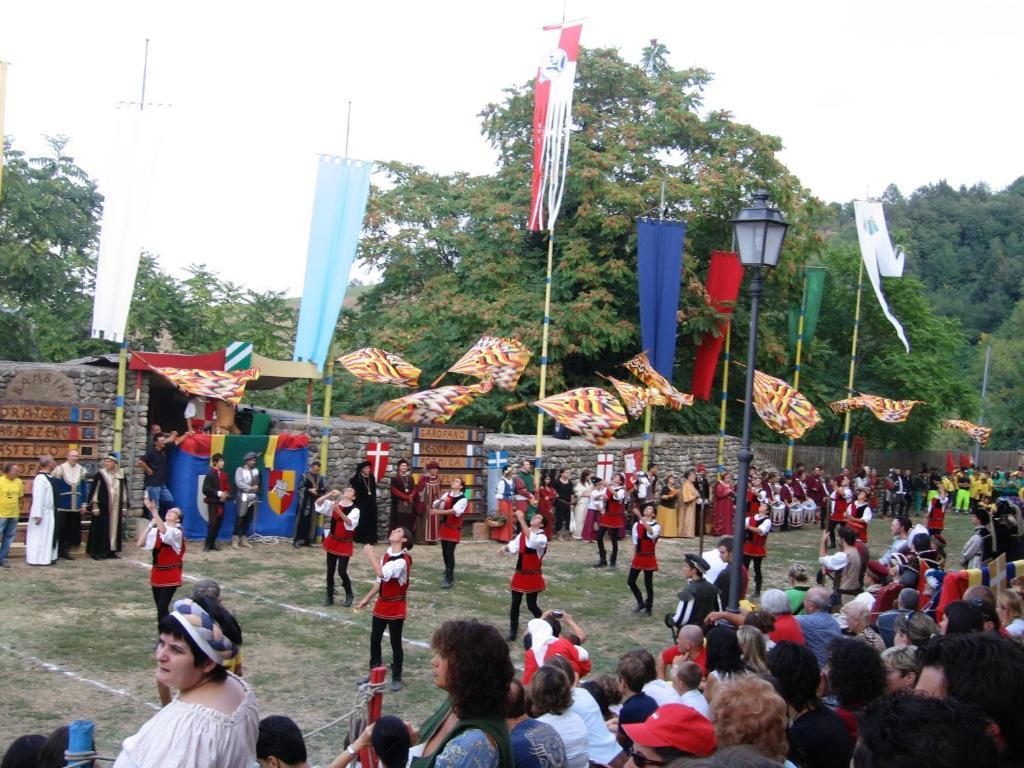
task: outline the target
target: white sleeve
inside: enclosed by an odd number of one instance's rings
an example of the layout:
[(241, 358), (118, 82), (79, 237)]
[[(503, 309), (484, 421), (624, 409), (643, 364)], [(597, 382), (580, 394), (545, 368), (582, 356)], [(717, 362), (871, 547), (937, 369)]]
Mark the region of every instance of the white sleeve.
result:
[(446, 492), (431, 504), (433, 508), (441, 508), (444, 501), (450, 493)]
[(624, 487), (620, 487), (614, 492), (613, 496), (616, 500), (620, 501), (624, 500), (626, 495), (626, 491)]
[(399, 558), (387, 562), (382, 565), (382, 572), (381, 581), (396, 580), (402, 581), (406, 571), (406, 562), (405, 558)]
[[(161, 539), (164, 544), (171, 546), (176, 554), (180, 554), (182, 549), (182, 530), (178, 527), (166, 527), (165, 532), (161, 535)], [(154, 534), (158, 529), (153, 529)], [(155, 543), (155, 534), (154, 536), (154, 545)], [(147, 544), (148, 542), (148, 534), (147, 536)]]
[(29, 516), (29, 519), (33, 519), (42, 518), (43, 514), (43, 493), (39, 491), (39, 485), (35, 480), (39, 478), (34, 478), (32, 488), (32, 499)]
[(516, 554), (519, 552), (519, 548), (521, 536), (521, 534), (517, 534), (510, 539), (506, 546), (506, 551), (512, 554)]
[(546, 536), (542, 531), (531, 533), (527, 539), (526, 544), (527, 547), (536, 551), (540, 557), (543, 557), (545, 551), (548, 543), (548, 540)]
[(330, 498), (326, 498), (315, 505), (315, 509), (318, 514), (327, 515), (331, 513), (334, 500)]
[(158, 533), (158, 529), (154, 526), (151, 525), (147, 532), (146, 538), (143, 547), (146, 550), (151, 551), (154, 549)]
[(349, 523), (344, 525), (345, 529), (349, 531), (354, 531), (358, 524), (360, 517), (360, 510), (356, 507), (352, 507), (349, 512), (345, 513), (349, 520)]
[(757, 526), (758, 529), (762, 535), (768, 535), (772, 527), (772, 523), (770, 518), (766, 518), (761, 524)]
[(465, 513), (468, 506), (468, 500), (464, 497), (456, 502), (451, 511), (457, 517), (461, 517)]
[(862, 518), (865, 524), (870, 522), (873, 516), (871, 508), (867, 507), (864, 511)]
[(636, 522), (631, 526), (631, 539), (634, 546), (639, 546), (639, 527), (642, 523)]
[(652, 539), (656, 540), (660, 538), (661, 532), (661, 526), (656, 523), (648, 529), (649, 535)]
[(819, 561), (825, 568), (833, 571), (837, 571), (843, 569), (848, 565), (849, 559), (845, 552), (839, 552), (833, 555), (827, 555), (819, 557)]

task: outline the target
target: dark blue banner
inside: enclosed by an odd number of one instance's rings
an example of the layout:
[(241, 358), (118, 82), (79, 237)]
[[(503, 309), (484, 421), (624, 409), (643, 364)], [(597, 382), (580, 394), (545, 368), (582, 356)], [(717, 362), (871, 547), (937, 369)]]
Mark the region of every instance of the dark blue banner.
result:
[(642, 345), (654, 368), (668, 380), (672, 380), (675, 351), (683, 246), (686, 226), (684, 221), (641, 219), (637, 223), (638, 270)]

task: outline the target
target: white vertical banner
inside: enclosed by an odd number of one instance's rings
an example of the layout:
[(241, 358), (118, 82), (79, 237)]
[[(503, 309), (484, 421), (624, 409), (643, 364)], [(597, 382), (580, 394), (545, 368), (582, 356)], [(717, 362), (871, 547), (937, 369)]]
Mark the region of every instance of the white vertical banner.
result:
[(880, 277), (902, 277), (905, 260), (905, 254), (893, 248), (888, 234), (882, 204), (878, 202), (866, 201), (854, 201), (854, 208), (859, 244), (865, 268), (883, 313), (892, 325), (908, 354), (910, 346), (902, 326), (896, 317), (890, 311), (881, 287)]
[(157, 122), (164, 110), (157, 108), (139, 109), (137, 105), (126, 104), (118, 108), (115, 123), (113, 153), (108, 172), (100, 179), (99, 190), (104, 195), (91, 336), (120, 343), (124, 338), (146, 226), (146, 222), (155, 181), (158, 149)]

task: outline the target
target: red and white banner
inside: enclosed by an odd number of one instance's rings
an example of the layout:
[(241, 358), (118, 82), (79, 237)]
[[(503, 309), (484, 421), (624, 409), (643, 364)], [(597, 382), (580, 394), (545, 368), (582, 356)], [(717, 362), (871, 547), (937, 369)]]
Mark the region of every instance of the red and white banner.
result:
[(373, 475), (378, 483), (382, 481), (387, 471), (390, 444), (386, 443), (369, 442), (367, 446), (366, 460), (370, 462)]
[(642, 449), (629, 449), (624, 451), (623, 457), (624, 459), (624, 471), (627, 490), (632, 490), (635, 484), (636, 473), (641, 470), (642, 464)]
[(582, 24), (575, 24), (570, 26), (556, 25), (544, 28), (546, 48), (538, 67), (535, 88), (535, 103), (533, 124), (534, 154), (531, 207), (528, 229), (536, 231), (554, 228), (562, 200), (571, 129), (571, 108)]
[(599, 453), (597, 460), (597, 469), (596, 474), (597, 478), (610, 482), (614, 472), (614, 454), (610, 453)]

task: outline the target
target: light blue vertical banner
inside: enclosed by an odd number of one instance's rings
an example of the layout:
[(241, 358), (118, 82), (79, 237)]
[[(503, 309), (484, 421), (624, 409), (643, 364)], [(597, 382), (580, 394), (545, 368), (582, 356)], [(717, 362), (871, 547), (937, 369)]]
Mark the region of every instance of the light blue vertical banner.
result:
[(348, 283), (368, 199), (372, 163), (322, 155), (319, 161), (303, 292), (300, 309), (293, 359), (314, 362), (318, 369), (322, 369), (328, 353)]
[(509, 463), (507, 451), (496, 450), (488, 452), (487, 469), (487, 489), (486, 508), (489, 515), (497, 513), (497, 500), (496, 498), (498, 486), (502, 476)]

